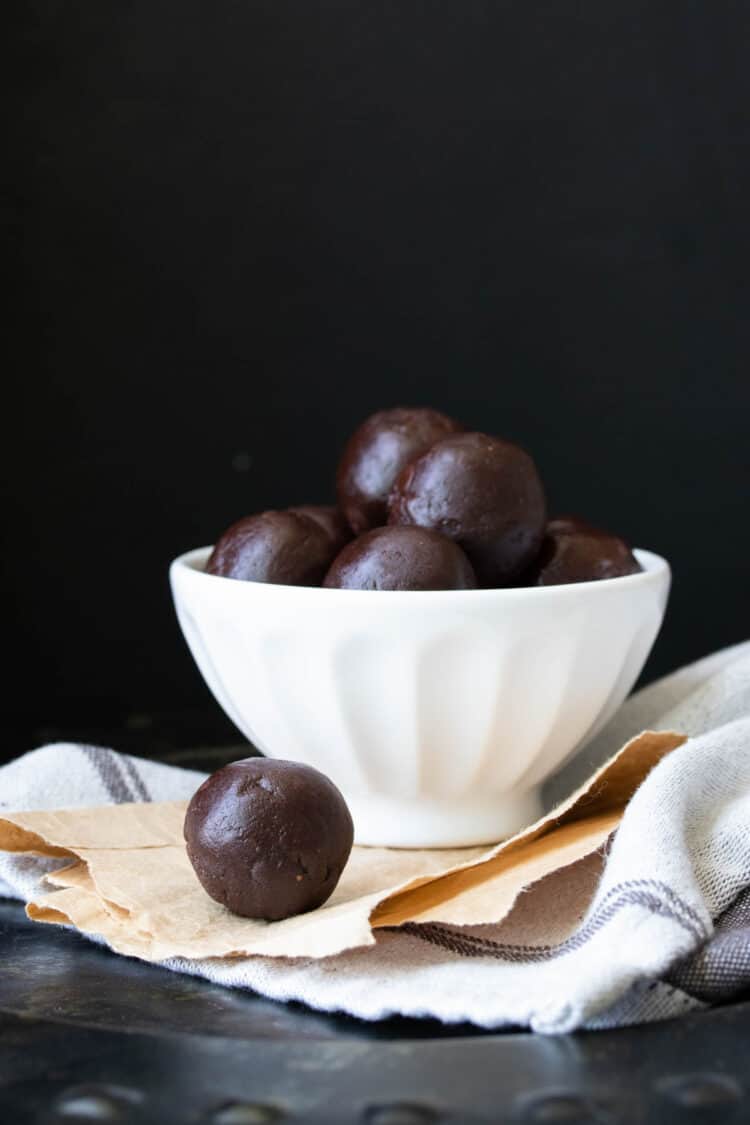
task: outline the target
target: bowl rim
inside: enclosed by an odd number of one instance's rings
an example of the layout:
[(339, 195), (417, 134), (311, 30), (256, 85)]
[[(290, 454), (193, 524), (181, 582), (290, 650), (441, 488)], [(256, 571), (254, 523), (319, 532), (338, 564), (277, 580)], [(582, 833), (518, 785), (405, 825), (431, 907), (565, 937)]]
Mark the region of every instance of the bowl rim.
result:
[(351, 602), (369, 600), (375, 597), (383, 601), (403, 601), (407, 599), (418, 599), (421, 604), (437, 601), (446, 602), (467, 602), (480, 596), (509, 601), (574, 597), (596, 592), (600, 596), (614, 589), (636, 589), (671, 579), (671, 569), (667, 560), (654, 552), (641, 548), (633, 548), (633, 552), (643, 569), (633, 574), (606, 579), (546, 586), (487, 588), (456, 590), (399, 591), (360, 590), (242, 581), (222, 576), (207, 574), (203, 568), (212, 550), (210, 545), (192, 549), (176, 557), (169, 566), (171, 581), (179, 574), (189, 574), (193, 581), (208, 583), (217, 591), (221, 584), (226, 590), (235, 589), (238, 597), (247, 595), (250, 591), (263, 592), (268, 598), (298, 595), (331, 600), (342, 597)]

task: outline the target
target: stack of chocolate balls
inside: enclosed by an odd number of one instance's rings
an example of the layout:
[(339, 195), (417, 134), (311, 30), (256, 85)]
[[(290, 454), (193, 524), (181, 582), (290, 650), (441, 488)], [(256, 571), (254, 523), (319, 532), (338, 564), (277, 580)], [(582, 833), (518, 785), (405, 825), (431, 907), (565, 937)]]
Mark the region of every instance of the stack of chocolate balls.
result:
[(532, 457), (516, 444), (483, 433), (466, 431), (458, 422), (430, 408), (396, 408), (375, 413), (356, 430), (347, 443), (337, 470), (337, 507), (305, 506), (247, 516), (229, 527), (217, 542), (205, 568), (210, 574), (242, 580), (280, 584), (375, 590), (431, 590), (541, 586), (615, 578), (641, 570), (628, 545), (620, 538), (572, 516), (548, 520), (544, 489)]

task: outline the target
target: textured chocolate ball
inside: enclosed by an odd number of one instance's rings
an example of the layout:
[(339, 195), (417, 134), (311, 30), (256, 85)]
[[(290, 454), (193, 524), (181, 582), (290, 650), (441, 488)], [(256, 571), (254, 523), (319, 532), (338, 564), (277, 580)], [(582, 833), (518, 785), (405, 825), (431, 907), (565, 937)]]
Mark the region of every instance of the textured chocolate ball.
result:
[(374, 529), (360, 536), (347, 546), (335, 559), (324, 581), (324, 586), (336, 588), (375, 590), (428, 590), (475, 589), (477, 584), (473, 569), (464, 552), (454, 543), (433, 531), (416, 527), (397, 526)]
[(320, 584), (336, 552), (336, 547), (320, 524), (307, 516), (285, 511), (267, 511), (241, 519), (229, 527), (218, 540), (205, 567), (210, 574), (242, 580), (288, 585), (316, 586)]
[(626, 576), (639, 572), (641, 568), (627, 544), (620, 537), (595, 529), (559, 532), (546, 535), (538, 556), (528, 575), (528, 585), (545, 586), (593, 581)]
[(464, 428), (446, 415), (429, 408), (400, 408), (378, 411), (360, 425), (347, 442), (337, 472), (337, 494), (339, 506), (356, 535), (386, 522), (388, 496), (396, 478), (406, 464), (428, 450), (437, 441)]
[(331, 897), (349, 856), (353, 841), (353, 824), (347, 805), (337, 787), (319, 771), (298, 763), (260, 758), (250, 758), (230, 764), (210, 776), (195, 793), (185, 815), (184, 832), (188, 855), (200, 883), (211, 898), (243, 917), (276, 921), (317, 908)]
[(303, 505), (287, 509), (293, 513), (305, 516), (316, 522), (327, 534), (334, 554), (338, 554), (353, 537), (352, 531), (340, 510), (336, 506), (313, 505)]
[(407, 466), (398, 477), (389, 501), (389, 525), (415, 525), (436, 530), (459, 544), (469, 557), (481, 586), (490, 587), (507, 586), (534, 558), (539, 549), (545, 529), (546, 505), (543, 487), (533, 460), (523, 449), (509, 442), (480, 433), (462, 433), (445, 438)]

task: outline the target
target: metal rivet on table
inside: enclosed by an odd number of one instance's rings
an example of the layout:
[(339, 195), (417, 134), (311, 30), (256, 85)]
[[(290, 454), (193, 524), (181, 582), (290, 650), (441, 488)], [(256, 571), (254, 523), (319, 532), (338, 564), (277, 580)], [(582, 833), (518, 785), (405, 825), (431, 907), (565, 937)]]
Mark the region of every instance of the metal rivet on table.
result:
[(743, 1094), (742, 1087), (732, 1076), (708, 1072), (670, 1077), (662, 1080), (657, 1085), (658, 1092), (686, 1109), (700, 1110), (734, 1103), (740, 1100)]
[(413, 1103), (393, 1103), (388, 1105), (370, 1106), (365, 1113), (365, 1120), (368, 1125), (428, 1125), (437, 1120), (437, 1113), (430, 1107)]
[(609, 1121), (610, 1117), (594, 1105), (588, 1097), (572, 1093), (559, 1092), (539, 1095), (526, 1103), (523, 1120), (528, 1125), (592, 1125), (596, 1123)]
[(276, 1106), (260, 1103), (238, 1102), (228, 1102), (216, 1109), (210, 1116), (211, 1125), (269, 1125), (269, 1123), (280, 1121), (283, 1117), (283, 1111)]
[(141, 1095), (134, 1091), (109, 1090), (105, 1087), (95, 1087), (75, 1087), (63, 1092), (55, 1103), (55, 1111), (59, 1117), (77, 1119), (83, 1121), (118, 1121), (125, 1120), (132, 1102), (141, 1101)]

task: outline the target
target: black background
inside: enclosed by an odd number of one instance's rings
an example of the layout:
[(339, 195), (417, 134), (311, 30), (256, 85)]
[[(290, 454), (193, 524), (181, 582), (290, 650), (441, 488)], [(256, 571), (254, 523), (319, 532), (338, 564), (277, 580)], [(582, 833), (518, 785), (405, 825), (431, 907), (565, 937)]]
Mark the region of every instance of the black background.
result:
[(217, 710), (192, 663), (173, 619), (166, 574), (172, 556), (213, 539), (231, 520), (258, 508), (329, 499), (337, 453), (349, 429), (374, 408), (402, 403), (434, 404), (474, 426), (520, 440), (536, 454), (555, 509), (578, 511), (669, 557), (676, 576), (671, 606), (646, 675), (650, 676), (748, 635), (748, 177), (750, 155), (746, 3), (378, 2), (139, 0), (116, 4), (36, 0), (5, 14), (5, 104), (9, 123), (4, 204), (15, 298), (7, 323), (17, 352), (8, 393), (3, 474), (5, 645), (16, 675), (6, 698), (8, 722), (21, 741), (126, 716), (135, 727), (151, 712), (190, 713), (199, 725)]

